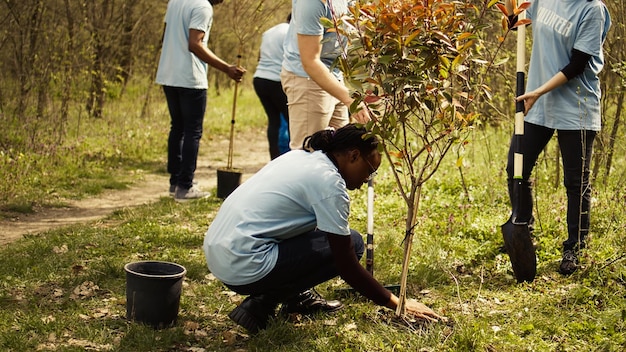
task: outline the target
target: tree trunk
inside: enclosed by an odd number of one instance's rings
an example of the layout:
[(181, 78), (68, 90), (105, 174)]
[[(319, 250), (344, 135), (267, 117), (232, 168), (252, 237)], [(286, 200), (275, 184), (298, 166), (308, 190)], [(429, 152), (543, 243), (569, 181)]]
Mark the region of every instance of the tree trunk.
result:
[(94, 118), (101, 118), (104, 104), (104, 81), (102, 68), (103, 64), (102, 59), (102, 45), (99, 41), (97, 34), (94, 39), (96, 41), (94, 57), (92, 62), (91, 77), (91, 85), (87, 105), (87, 110), (90, 116)]
[(414, 233), (417, 222), (417, 217), (421, 196), (422, 184), (415, 186), (409, 198), (407, 213), (404, 243), (404, 252), (402, 269), (400, 286), (399, 301), (395, 314), (398, 318), (404, 316), (407, 296), (406, 295), (408, 279), (408, 274), (410, 263)]
[(622, 118), (622, 111), (624, 100), (624, 92), (620, 91), (616, 100), (615, 104), (617, 106), (611, 131), (609, 138), (608, 155), (607, 153), (604, 174), (604, 179), (607, 180), (612, 166), (612, 161), (619, 128), (621, 124)]
[(95, 2), (91, 11), (100, 12), (96, 15), (91, 13), (92, 27), (92, 44), (94, 49), (92, 54), (91, 69), (91, 85), (89, 93), (89, 97), (87, 103), (87, 109), (91, 117), (100, 118), (103, 116), (103, 108), (105, 100), (105, 86), (106, 74), (105, 72), (106, 62), (110, 55), (107, 55), (108, 50), (106, 42), (106, 32), (113, 29), (109, 21), (110, 13), (110, 0), (103, 0), (99, 9)]
[(135, 9), (137, 2), (135, 1), (131, 1), (129, 2), (124, 2), (122, 13), (122, 33), (119, 64), (121, 72), (118, 76), (121, 82), (125, 87), (131, 74), (133, 59), (132, 50), (133, 46), (135, 19)]
[(57, 127), (58, 144), (62, 141), (66, 133), (65, 128), (67, 123), (69, 112), (69, 106), (71, 98), (71, 92), (73, 76), (73, 65), (71, 57), (75, 52), (74, 43), (74, 35), (75, 31), (74, 24), (74, 18), (71, 9), (69, 0), (64, 0), (65, 10), (65, 16), (67, 23), (67, 46), (64, 54), (63, 55), (64, 59), (62, 64), (63, 66), (63, 90), (61, 95), (60, 122)]

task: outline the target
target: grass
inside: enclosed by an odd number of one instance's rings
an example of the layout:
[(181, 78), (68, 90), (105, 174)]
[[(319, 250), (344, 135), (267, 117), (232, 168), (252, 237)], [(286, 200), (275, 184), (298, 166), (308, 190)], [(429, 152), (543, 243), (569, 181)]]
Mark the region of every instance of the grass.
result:
[[(516, 284), (506, 255), (499, 252), (501, 237), (499, 227), (508, 218), (508, 205), (503, 168), (509, 133), (489, 129), (475, 133), (464, 155), (463, 177), (467, 186), (467, 194), (452, 157), (426, 186), (409, 274), (409, 294), (450, 318), (450, 323), (411, 327), (397, 322), (390, 311), (373, 305), (359, 296), (340, 297), (347, 306), (336, 314), (289, 321), (277, 318), (268, 329), (255, 336), (249, 336), (226, 317), (243, 297), (233, 294), (209, 274), (201, 248), (203, 236), (222, 201), (214, 197), (181, 205), (166, 197), (153, 204), (118, 211), (103, 220), (28, 236), (0, 250), (0, 350), (13, 351), (352, 351), (623, 351), (626, 347), (626, 269), (624, 264), (626, 196), (623, 180), (617, 177), (594, 189), (593, 224), (590, 245), (581, 259), (584, 267), (568, 278), (556, 273), (565, 231), (564, 208), (565, 196), (561, 186), (555, 188), (551, 178), (555, 171), (550, 159), (554, 150), (547, 148), (546, 161), (539, 164), (536, 173), (538, 275), (534, 283)], [(126, 320), (124, 263), (149, 259), (175, 262), (187, 267), (178, 321), (173, 328), (158, 330)], [(377, 175), (375, 222), (375, 276), (385, 284), (399, 283), (404, 224), (403, 207), (385, 163)], [(133, 167), (109, 165), (110, 146), (93, 155), (108, 173), (128, 175), (139, 165), (151, 172), (162, 172), (165, 107), (160, 101), (155, 107), (151, 137), (127, 139), (120, 134), (108, 140), (136, 140), (138, 145), (119, 149)], [(231, 103), (226, 96), (218, 98), (208, 114), (205, 136), (228, 133)], [(364, 232), (366, 227), (366, 191), (352, 191), (351, 227)], [(248, 114), (240, 120), (242, 128), (263, 124), (262, 113), (253, 94), (244, 95), (238, 102)], [(338, 279), (317, 287), (326, 298), (338, 297), (338, 288), (346, 287)], [(53, 178), (49, 188), (71, 189)], [(623, 163), (614, 174), (621, 175)], [(139, 133), (139, 127), (125, 129)], [(146, 152), (153, 147), (160, 152)]]
[[(0, 138), (0, 146), (9, 141), (16, 146), (0, 150), (0, 179), (7, 181), (0, 183), (0, 217), (12, 217), (14, 213), (30, 213), (42, 206), (64, 206), (66, 199), (77, 199), (98, 194), (107, 189), (122, 189), (139, 180), (145, 172), (166, 174), (166, 146), (170, 120), (165, 99), (161, 90), (156, 85), (146, 93), (146, 89), (140, 90), (133, 86), (141, 83), (132, 81), (130, 90), (133, 95), (111, 100), (105, 106), (104, 117), (100, 119), (88, 118), (81, 104), (77, 103), (65, 126), (59, 143), (52, 131), (58, 130), (58, 126), (51, 127), (38, 122), (30, 128), (23, 127), (24, 121), (17, 119), (12, 121), (0, 112), (0, 121), (10, 125), (5, 127), (7, 135)], [(206, 143), (217, 135), (228, 135), (231, 124), (233, 97), (232, 90), (226, 90), (221, 96), (209, 96), (202, 143)], [(237, 101), (236, 130), (245, 126), (251, 128), (266, 126), (266, 119), (263, 110), (252, 88), (241, 89)], [(141, 113), (145, 101), (149, 107), (144, 117)], [(208, 151), (201, 148), (201, 154)]]

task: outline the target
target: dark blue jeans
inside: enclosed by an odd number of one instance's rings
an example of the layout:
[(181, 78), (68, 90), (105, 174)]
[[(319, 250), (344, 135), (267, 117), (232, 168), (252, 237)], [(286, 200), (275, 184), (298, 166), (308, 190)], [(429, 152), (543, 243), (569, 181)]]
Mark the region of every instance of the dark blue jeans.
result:
[[(567, 217), (568, 239), (563, 242), (564, 249), (581, 249), (585, 247), (585, 238), (589, 230), (591, 187), (589, 180), (589, 171), (592, 154), (593, 143), (597, 132), (581, 130), (557, 130), (557, 136), (562, 159), (565, 186), (568, 201), (567, 206)], [(522, 186), (519, 192), (521, 221), (528, 221), (532, 216), (532, 194), (529, 179), (539, 155), (551, 138), (555, 130), (526, 122), (524, 122), (524, 133), (521, 137), (521, 151), (523, 155), (523, 179)], [(513, 191), (513, 157), (516, 140), (515, 135), (511, 141), (508, 157), (507, 169), (510, 201), (513, 206), (516, 196)]]
[[(263, 278), (256, 282), (245, 285), (225, 285), (239, 294), (255, 296), (263, 295), (272, 299), (276, 303), (282, 302), (304, 291), (338, 276), (333, 259), (330, 247), (325, 233), (315, 230), (278, 243), (279, 253), (277, 262), (273, 270)], [(351, 236), (356, 255), (360, 260), (365, 250), (362, 235), (355, 230), (351, 230)]]
[(287, 97), (284, 92), (280, 81), (274, 81), (256, 77), (253, 80), (254, 89), (262, 104), (268, 118), (267, 137), (269, 145), (270, 159), (274, 159), (280, 155), (279, 144), (279, 133), (281, 122), (281, 112), (288, 124), (289, 116), (287, 102)]
[(170, 185), (179, 186), (183, 188), (188, 189), (192, 187), (194, 175), (196, 169), (199, 146), (203, 130), (203, 121), (205, 113), (207, 100), (207, 89), (195, 89), (167, 86), (163, 86), (163, 90), (166, 98), (171, 119), (171, 124), (168, 142), (168, 161), (167, 170), (170, 175)]

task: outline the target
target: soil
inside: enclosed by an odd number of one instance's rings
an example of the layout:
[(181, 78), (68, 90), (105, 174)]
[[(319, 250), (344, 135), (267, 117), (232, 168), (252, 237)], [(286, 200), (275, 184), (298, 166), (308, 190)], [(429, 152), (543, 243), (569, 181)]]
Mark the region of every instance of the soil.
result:
[[(106, 191), (96, 197), (78, 200), (65, 200), (67, 206), (62, 208), (42, 208), (30, 214), (16, 214), (11, 219), (0, 219), (0, 246), (4, 246), (26, 235), (36, 234), (60, 227), (74, 224), (91, 222), (103, 218), (117, 210), (158, 201), (162, 197), (169, 197), (169, 175), (145, 173), (141, 180), (124, 190)], [(236, 132), (233, 147), (233, 167), (242, 170), (242, 183), (270, 160), (265, 132), (260, 130)], [(226, 136), (202, 142), (195, 177), (199, 187), (205, 190), (215, 189), (217, 185), (217, 169), (226, 167), (228, 158), (229, 138)]]

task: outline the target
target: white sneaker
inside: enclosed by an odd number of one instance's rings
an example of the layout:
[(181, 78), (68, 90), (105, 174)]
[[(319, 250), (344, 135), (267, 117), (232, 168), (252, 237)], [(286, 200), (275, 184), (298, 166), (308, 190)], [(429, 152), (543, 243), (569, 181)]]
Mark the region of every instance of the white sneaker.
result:
[[(169, 190), (169, 196), (174, 197), (175, 197), (175, 194), (177, 186), (175, 185), (170, 185)], [(192, 183), (193, 186), (197, 185), (198, 183), (195, 179)]]
[(184, 189), (180, 187), (176, 187), (174, 198), (176, 202), (184, 202), (195, 199), (200, 199), (210, 197), (211, 195), (209, 192), (205, 192), (200, 190), (195, 184), (190, 189)]

